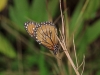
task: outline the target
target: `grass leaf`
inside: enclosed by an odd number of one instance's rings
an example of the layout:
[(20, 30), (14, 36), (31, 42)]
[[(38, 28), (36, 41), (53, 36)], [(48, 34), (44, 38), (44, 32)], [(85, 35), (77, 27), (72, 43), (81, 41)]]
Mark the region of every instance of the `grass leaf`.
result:
[(9, 57), (10, 58), (15, 58), (16, 56), (15, 50), (14, 49), (8, 40), (1, 34), (0, 35), (0, 52)]

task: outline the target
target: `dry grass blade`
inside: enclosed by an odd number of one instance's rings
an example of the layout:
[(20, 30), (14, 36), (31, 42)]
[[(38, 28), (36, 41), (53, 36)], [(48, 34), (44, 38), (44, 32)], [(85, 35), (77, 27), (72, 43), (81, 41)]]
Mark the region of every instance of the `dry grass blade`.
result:
[(61, 40), (65, 39), (64, 38), (63, 34), (62, 33), (60, 29), (59, 31), (61, 36)]
[(64, 45), (60, 40), (57, 35), (56, 35), (59, 42), (63, 49), (63, 50), (65, 53), (72, 66), (74, 70), (77, 75), (80, 75), (77, 69), (70, 56), (67, 49), (66, 50), (66, 46), (65, 48)]
[(62, 11), (61, 4), (61, 0), (59, 0), (60, 4), (60, 9), (62, 21), (62, 31), (61, 35), (63, 36), (61, 36), (63, 39), (62, 38), (60, 42), (60, 40), (57, 35), (56, 35), (59, 42), (63, 49), (63, 50), (65, 53), (72, 66), (74, 70), (77, 75), (80, 75), (73, 61), (72, 60), (66, 47), (66, 43), (65, 36), (64, 23)]
[(78, 61), (76, 53), (75, 43), (74, 40), (74, 35), (73, 38), (73, 43), (75, 55), (76, 62), (77, 70), (79, 70), (79, 69), (83, 64), (83, 69), (81, 73), (81, 75), (83, 74), (85, 63), (85, 57), (84, 55), (83, 60), (80, 66), (78, 65)]
[(81, 74), (82, 75), (84, 70), (85, 64), (85, 55), (83, 58), (83, 68)]
[(61, 0), (59, 0), (60, 4), (60, 9), (62, 22), (62, 33), (64, 36), (64, 23), (62, 11), (61, 4)]
[(78, 69), (84, 64), (85, 60), (85, 55), (83, 58), (82, 64), (81, 62), (80, 66), (78, 66)]
[(73, 42), (74, 50), (76, 62), (77, 69), (78, 67), (78, 62), (76, 52), (75, 44), (74, 39), (74, 34), (73, 37)]

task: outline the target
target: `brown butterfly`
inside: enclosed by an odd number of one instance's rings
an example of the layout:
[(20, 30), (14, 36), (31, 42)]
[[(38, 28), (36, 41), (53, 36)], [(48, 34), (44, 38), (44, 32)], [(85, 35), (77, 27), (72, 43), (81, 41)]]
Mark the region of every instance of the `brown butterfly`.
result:
[(25, 27), (30, 36), (35, 38), (36, 41), (40, 44), (41, 44), (49, 49), (53, 51), (54, 54), (57, 54), (58, 48), (58, 41), (56, 36), (57, 34), (57, 29), (53, 23), (51, 22), (43, 22), (39, 23), (33, 22), (26, 22), (25, 25)]

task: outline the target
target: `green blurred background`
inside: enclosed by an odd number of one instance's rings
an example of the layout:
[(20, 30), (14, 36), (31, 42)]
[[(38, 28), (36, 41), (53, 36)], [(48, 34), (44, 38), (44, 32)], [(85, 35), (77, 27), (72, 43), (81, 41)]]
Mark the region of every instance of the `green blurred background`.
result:
[[(32, 38), (31, 38), (25, 30), (24, 25), (25, 22), (30, 21), (42, 22), (45, 21), (53, 21), (59, 30), (61, 27), (60, 9), (59, 0), (0, 0), (0, 75), (75, 75), (75, 73), (68, 60), (63, 51), (62, 54), (62, 70), (63, 74), (60, 74), (61, 70), (61, 69), (59, 69), (58, 63), (59, 61), (55, 59), (54, 55), (49, 52), (49, 50), (40, 45)], [(85, 55), (85, 68), (83, 74), (84, 75), (100, 75), (100, 0), (62, 0), (61, 5), (62, 3), (62, 7), (66, 29), (66, 33), (65, 35), (67, 36), (70, 43), (66, 42), (68, 43), (65, 45), (69, 45), (70, 50), (70, 54), (74, 62), (75, 62), (73, 47), (73, 44), (71, 43), (72, 39), (71, 40), (73, 32), (74, 34), (74, 35), (76, 50), (78, 58), (78, 62), (80, 65), (83, 59), (83, 55)], [(82, 70), (82, 68), (81, 67), (79, 70), (80, 74)]]

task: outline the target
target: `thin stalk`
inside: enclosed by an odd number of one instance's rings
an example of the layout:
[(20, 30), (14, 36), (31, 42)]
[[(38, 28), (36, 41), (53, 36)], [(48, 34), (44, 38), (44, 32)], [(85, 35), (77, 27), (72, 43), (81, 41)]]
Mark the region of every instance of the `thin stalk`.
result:
[(74, 39), (74, 35), (73, 38), (73, 42), (74, 50), (76, 62), (77, 69), (78, 67), (78, 62), (76, 52), (75, 44)]
[(60, 10), (61, 14), (62, 26), (62, 32), (64, 36), (64, 23), (62, 11), (61, 4), (61, 0), (59, 0), (60, 2)]
[(65, 48), (64, 46), (58, 37), (57, 35), (57, 38), (64, 51), (66, 55), (72, 66), (74, 70), (77, 75), (81, 75), (80, 74), (77, 69), (74, 63), (71, 58), (67, 49), (66, 50), (66, 46)]

